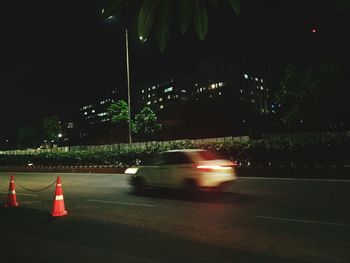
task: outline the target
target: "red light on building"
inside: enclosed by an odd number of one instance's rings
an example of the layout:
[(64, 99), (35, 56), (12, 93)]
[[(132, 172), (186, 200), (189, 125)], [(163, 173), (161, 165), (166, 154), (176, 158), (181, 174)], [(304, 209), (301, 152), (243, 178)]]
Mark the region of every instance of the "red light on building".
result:
[(316, 27), (315, 29), (314, 27), (312, 30), (312, 33), (316, 33), (317, 31)]

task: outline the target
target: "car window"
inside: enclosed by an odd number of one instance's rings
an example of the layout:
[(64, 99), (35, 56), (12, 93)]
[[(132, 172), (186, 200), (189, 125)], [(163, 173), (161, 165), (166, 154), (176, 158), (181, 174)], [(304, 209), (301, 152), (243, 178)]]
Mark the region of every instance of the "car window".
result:
[(180, 152), (166, 152), (165, 154), (164, 152), (162, 156), (163, 162), (161, 163), (166, 164), (188, 164), (192, 163), (191, 159), (185, 154)]

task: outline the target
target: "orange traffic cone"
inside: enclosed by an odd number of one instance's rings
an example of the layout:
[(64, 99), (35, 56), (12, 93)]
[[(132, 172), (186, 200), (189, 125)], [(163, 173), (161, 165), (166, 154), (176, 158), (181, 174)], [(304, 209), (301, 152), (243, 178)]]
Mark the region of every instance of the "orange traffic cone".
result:
[(53, 206), (51, 214), (54, 217), (58, 217), (63, 216), (67, 214), (67, 212), (65, 209), (63, 194), (63, 193), (60, 176), (57, 177), (55, 194), (53, 204)]
[(4, 205), (5, 208), (12, 207), (18, 207), (19, 205), (19, 203), (17, 201), (15, 189), (14, 178), (14, 174), (10, 175), (10, 180), (8, 193), (6, 203)]

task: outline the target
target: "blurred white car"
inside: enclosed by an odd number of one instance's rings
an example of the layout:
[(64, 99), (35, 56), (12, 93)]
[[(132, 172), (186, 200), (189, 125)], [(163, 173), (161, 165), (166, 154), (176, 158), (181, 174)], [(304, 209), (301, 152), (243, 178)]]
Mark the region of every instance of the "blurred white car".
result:
[(200, 149), (184, 149), (182, 150), (174, 150), (163, 152), (153, 160), (146, 164), (126, 169), (125, 174), (130, 175), (130, 184), (138, 191), (142, 190), (146, 187), (158, 187), (183, 188), (189, 191), (194, 191), (198, 189), (212, 189), (222, 191), (237, 178), (236, 173), (236, 163), (222, 158), (214, 152)]

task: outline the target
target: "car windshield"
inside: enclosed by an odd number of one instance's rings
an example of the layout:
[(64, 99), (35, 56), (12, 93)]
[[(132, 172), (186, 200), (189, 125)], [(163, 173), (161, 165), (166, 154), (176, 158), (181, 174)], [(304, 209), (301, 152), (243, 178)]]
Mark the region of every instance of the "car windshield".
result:
[(212, 160), (225, 159), (217, 153), (210, 151), (198, 151), (197, 154), (202, 158), (200, 159), (208, 160)]

